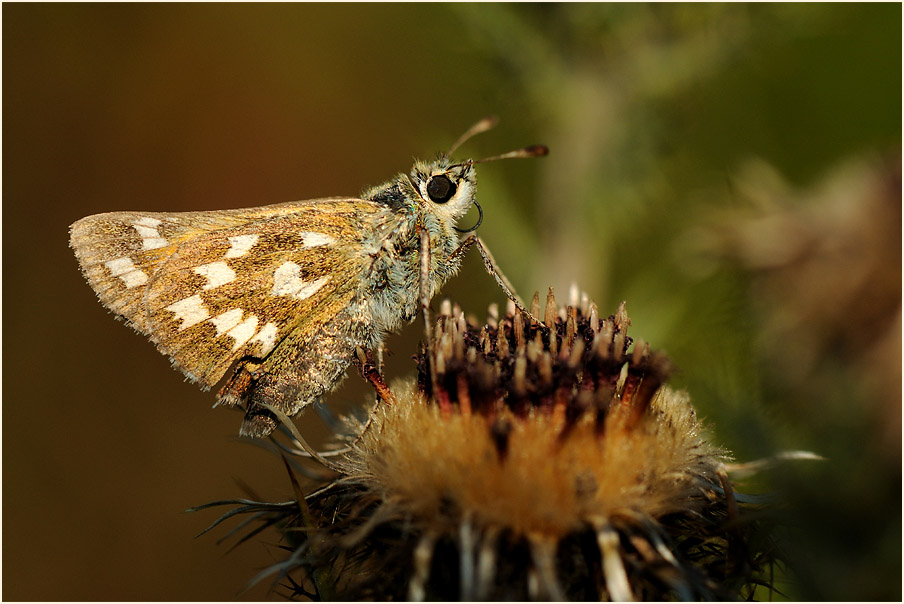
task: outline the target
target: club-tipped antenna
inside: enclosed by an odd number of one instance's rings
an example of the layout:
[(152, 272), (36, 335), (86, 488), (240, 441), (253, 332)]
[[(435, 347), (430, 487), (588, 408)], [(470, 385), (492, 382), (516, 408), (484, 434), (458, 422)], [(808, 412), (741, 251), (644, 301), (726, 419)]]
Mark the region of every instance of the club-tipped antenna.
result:
[(494, 116), (487, 116), (476, 123), (472, 126), (463, 134), (459, 138), (446, 153), (446, 157), (450, 157), (452, 153), (469, 139), (478, 134), (488, 131), (497, 125), (498, 121), (498, 117)]
[(504, 159), (515, 158), (527, 158), (540, 157), (548, 155), (548, 148), (544, 145), (532, 145), (530, 146), (493, 156), (471, 161), (472, 164), (482, 163)]

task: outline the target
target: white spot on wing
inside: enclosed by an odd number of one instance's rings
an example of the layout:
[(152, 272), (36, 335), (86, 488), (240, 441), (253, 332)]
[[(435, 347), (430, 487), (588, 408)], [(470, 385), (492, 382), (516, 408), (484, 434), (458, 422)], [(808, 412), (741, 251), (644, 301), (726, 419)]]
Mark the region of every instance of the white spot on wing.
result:
[(203, 304), (203, 300), (199, 294), (190, 297), (174, 303), (165, 308), (175, 314), (174, 319), (181, 320), (182, 323), (179, 329), (181, 331), (203, 321), (209, 317), (209, 312)]
[(260, 236), (256, 234), (249, 234), (229, 237), (231, 248), (225, 253), (225, 258), (237, 258), (246, 254), (257, 242)]
[(236, 308), (238, 309), (233, 309), (210, 319), (210, 321), (215, 327), (217, 331), (217, 337), (229, 331), (241, 322), (243, 311), (244, 310)]
[(149, 227), (156, 227), (163, 223), (162, 221), (151, 217), (142, 217), (136, 221), (135, 224), (144, 226)]
[(249, 345), (260, 341), (261, 345), (261, 356), (267, 355), (274, 347), (276, 343), (276, 338), (278, 331), (276, 324), (268, 321), (254, 337), (249, 340)]
[(236, 273), (230, 268), (226, 262), (220, 261), (198, 266), (193, 269), (196, 273), (207, 278), (207, 283), (201, 288), (205, 290), (212, 289), (230, 282), (236, 278)]
[(217, 337), (226, 334), (230, 336), (235, 340), (232, 350), (235, 351), (251, 339), (254, 335), (257, 328), (258, 320), (256, 316), (251, 315), (242, 322), (243, 310), (238, 308), (225, 312), (209, 320), (215, 327), (217, 331)]
[(132, 223), (133, 228), (135, 228), (142, 240), (142, 245), (144, 250), (156, 249), (167, 246), (166, 239), (160, 237), (157, 227), (162, 223), (160, 220), (148, 217), (143, 217)]
[(160, 248), (165, 247), (167, 244), (166, 240), (162, 238), (143, 238), (143, 249), (148, 250)]
[(159, 233), (155, 228), (144, 226), (137, 224), (133, 224), (133, 229), (134, 227), (141, 237), (146, 238), (159, 238)]
[(302, 240), (302, 248), (309, 248), (335, 244), (335, 239), (328, 235), (316, 232), (309, 232), (305, 231), (300, 233)]
[(271, 294), (277, 296), (290, 296), (298, 300), (304, 300), (316, 294), (330, 279), (328, 275), (310, 282), (304, 281), (301, 277), (301, 267), (296, 263), (289, 261), (281, 265), (274, 273), (274, 286)]
[(136, 268), (132, 260), (127, 257), (123, 257), (106, 262), (105, 265), (110, 269), (112, 276), (120, 278), (124, 283), (127, 289), (141, 285), (147, 282), (148, 278), (147, 274)]
[(234, 351), (238, 350), (243, 345), (253, 336), (257, 328), (258, 320), (256, 316), (252, 315), (237, 325), (228, 332), (228, 335), (235, 339), (235, 342), (232, 349)]
[(117, 276), (137, 269), (136, 268), (132, 260), (127, 257), (122, 257), (106, 262), (105, 265), (110, 269), (113, 276)]
[(119, 276), (125, 282), (126, 289), (130, 289), (137, 286), (145, 284), (148, 280), (148, 275), (138, 269)]

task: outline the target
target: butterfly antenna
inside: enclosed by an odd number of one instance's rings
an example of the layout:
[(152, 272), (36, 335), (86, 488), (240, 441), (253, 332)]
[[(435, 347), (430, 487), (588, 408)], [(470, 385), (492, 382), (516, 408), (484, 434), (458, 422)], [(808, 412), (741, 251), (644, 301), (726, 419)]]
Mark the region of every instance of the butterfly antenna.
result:
[(548, 148), (544, 145), (533, 145), (527, 147), (515, 150), (497, 155), (471, 161), (472, 164), (482, 163), (504, 159), (515, 158), (527, 158), (540, 157), (548, 155)]
[(462, 134), (446, 153), (446, 157), (450, 157), (452, 153), (469, 139), (476, 135), (487, 131), (495, 127), (498, 122), (498, 118), (495, 116), (489, 116), (482, 119), (469, 128), (464, 134)]

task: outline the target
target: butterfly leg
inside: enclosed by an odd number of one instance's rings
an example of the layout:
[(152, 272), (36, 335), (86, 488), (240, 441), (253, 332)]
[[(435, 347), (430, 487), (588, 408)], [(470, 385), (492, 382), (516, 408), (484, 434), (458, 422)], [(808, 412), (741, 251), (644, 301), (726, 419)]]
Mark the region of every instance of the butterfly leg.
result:
[(218, 392), (218, 397), (215, 405), (221, 405), (232, 407), (239, 405), (246, 397), (252, 388), (254, 383), (256, 370), (261, 366), (257, 359), (245, 358), (237, 363), (231, 375), (227, 381)]
[(420, 268), (419, 273), (419, 298), (424, 321), (425, 337), (425, 352), (428, 360), (431, 390), (437, 382), (436, 365), (433, 344), (433, 337), (432, 333), (433, 323), (432, 314), (430, 308), (430, 277), (431, 251), (429, 241), (429, 231), (424, 227), (420, 228), (419, 253)]
[(420, 226), (419, 233), (420, 240), (419, 243), (419, 299), (424, 319), (425, 327), (425, 336), (428, 347), (432, 339), (432, 314), (430, 308), (430, 276), (431, 252), (428, 229)]
[[(355, 444), (363, 437), (373, 424), (374, 418), (374, 413), (383, 401), (391, 405), (395, 402), (394, 397), (382, 377), (383, 357), (383, 342), (377, 344), (375, 354), (367, 354), (361, 347), (357, 347), (355, 352), (356, 358), (356, 364), (363, 377), (372, 383), (377, 395), (375, 403), (369, 412), (366, 422), (354, 441)], [(369, 371), (366, 367), (369, 362), (374, 371)]]
[(355, 363), (359, 371), (364, 379), (371, 383), (379, 398), (381, 400), (391, 405), (395, 402), (394, 396), (382, 376), (377, 364), (371, 351), (366, 352), (360, 347), (356, 347)]
[(520, 312), (530, 318), (532, 322), (542, 326), (545, 324), (528, 311), (523, 303), (508, 280), (501, 271), (483, 241), (475, 234), (471, 234), (463, 240), (459, 246), (450, 256), (450, 260), (462, 255), (467, 252), (470, 247), (475, 246), (480, 254), (488, 273), (492, 276), (503, 291), (507, 298), (513, 302), (513, 303)]

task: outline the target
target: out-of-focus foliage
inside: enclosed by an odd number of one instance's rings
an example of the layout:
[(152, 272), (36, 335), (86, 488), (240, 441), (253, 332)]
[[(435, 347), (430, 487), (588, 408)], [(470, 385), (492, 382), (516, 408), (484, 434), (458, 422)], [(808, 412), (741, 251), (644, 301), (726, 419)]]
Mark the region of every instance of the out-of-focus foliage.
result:
[[(550, 146), (549, 158), (480, 165), (479, 197), (487, 214), (480, 233), (523, 296), (553, 284), (562, 299), (575, 281), (607, 312), (626, 299), (635, 335), (668, 352), (679, 372), (671, 383), (687, 389), (719, 441), (744, 461), (785, 449), (809, 449), (829, 458), (825, 463), (788, 463), (751, 489), (774, 488), (786, 502), (790, 570), (781, 586), (798, 599), (896, 600), (901, 598), (901, 6), (896, 4), (480, 4), (5, 5), (3, 9), (4, 291), (4, 595), (11, 599), (223, 599), (239, 591), (243, 582), (203, 543), (188, 545), (205, 521), (177, 515), (185, 507), (229, 495), (231, 475), (278, 499), (286, 482), (279, 465), (226, 441), (239, 417), (209, 406), (213, 398), (186, 385), (150, 345), (111, 320), (82, 281), (67, 245), (66, 226), (83, 215), (105, 211), (219, 209), (357, 192), (408, 168), (411, 155), (425, 156), (450, 144), (469, 124), (492, 112), (502, 118), (498, 130), (470, 141), (460, 153), (485, 156), (535, 142)], [(502, 295), (472, 256), (443, 293), (479, 315)], [(390, 340), (390, 372), (410, 371), (419, 329)]]

